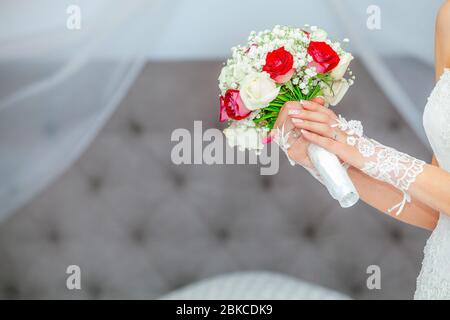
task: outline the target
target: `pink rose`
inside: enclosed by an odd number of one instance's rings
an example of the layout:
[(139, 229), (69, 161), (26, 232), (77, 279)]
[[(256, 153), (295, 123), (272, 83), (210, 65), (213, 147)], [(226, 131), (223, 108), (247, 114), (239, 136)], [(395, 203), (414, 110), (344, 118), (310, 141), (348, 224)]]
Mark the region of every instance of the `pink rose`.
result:
[(241, 120), (245, 118), (252, 112), (246, 108), (240, 96), (239, 90), (229, 89), (224, 95), (220, 97), (220, 122), (230, 119)]

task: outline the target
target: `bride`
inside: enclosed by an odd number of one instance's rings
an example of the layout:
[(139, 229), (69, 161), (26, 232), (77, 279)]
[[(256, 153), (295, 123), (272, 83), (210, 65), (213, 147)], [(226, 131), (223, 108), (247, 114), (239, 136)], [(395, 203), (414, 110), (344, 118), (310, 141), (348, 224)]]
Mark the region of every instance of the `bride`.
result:
[(306, 153), (308, 143), (314, 143), (337, 155), (349, 167), (348, 172), (363, 201), (371, 206), (403, 222), (434, 231), (425, 246), (422, 270), (418, 278), (415, 299), (450, 299), (450, 68), (450, 0), (441, 7), (437, 18), (435, 55), (437, 83), (430, 96), (424, 112), (424, 126), (435, 155), (430, 165), (426, 163), (362, 135), (362, 125), (357, 121), (348, 121), (324, 106), (324, 99), (318, 98), (312, 101), (290, 102), (284, 106), (276, 124), (278, 128), (285, 126), (285, 133), (294, 130), (295, 134), (290, 135), (288, 157), (304, 167), (320, 181), (320, 177), (315, 171)]

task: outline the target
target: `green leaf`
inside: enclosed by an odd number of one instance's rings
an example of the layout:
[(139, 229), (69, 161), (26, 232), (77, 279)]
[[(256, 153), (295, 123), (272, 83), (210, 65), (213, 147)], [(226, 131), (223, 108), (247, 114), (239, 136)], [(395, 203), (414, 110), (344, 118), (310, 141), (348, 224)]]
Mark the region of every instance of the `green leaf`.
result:
[(278, 99), (284, 102), (285, 102), (289, 101), (288, 97), (281, 95), (280, 95), (276, 98)]
[(285, 85), (289, 90), (290, 92), (295, 93), (294, 88), (294, 87), (291, 81), (289, 81), (285, 83)]
[(274, 107), (269, 106), (269, 107), (264, 108), (264, 110), (272, 111), (275, 112), (279, 112), (280, 110), (280, 108)]

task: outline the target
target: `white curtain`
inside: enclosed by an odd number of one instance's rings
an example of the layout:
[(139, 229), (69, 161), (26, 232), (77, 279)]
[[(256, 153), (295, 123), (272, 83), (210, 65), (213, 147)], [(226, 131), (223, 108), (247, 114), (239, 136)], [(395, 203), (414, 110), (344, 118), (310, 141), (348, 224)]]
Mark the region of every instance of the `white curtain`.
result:
[[(141, 0), (125, 1), (97, 0), (74, 1), (56, 0), (51, 1), (3, 0), (0, 4), (0, 207), (0, 219), (29, 199), (68, 167), (86, 148), (120, 102), (142, 68), (145, 60), (144, 54), (151, 54), (152, 48), (156, 45), (171, 12), (177, 2), (160, 0), (146, 1)], [(80, 29), (68, 29), (66, 23), (68, 18), (73, 18), (73, 5), (80, 9)]]
[[(117, 106), (142, 68), (147, 59), (200, 59), (223, 58), (228, 55), (231, 46), (244, 42), (250, 31), (270, 28), (276, 24), (301, 26), (305, 23), (321, 26), (338, 38), (351, 38), (351, 50), (355, 52), (396, 107), (419, 136), (425, 141), (421, 125), (421, 114), (427, 93), (433, 84), (432, 72), (434, 19), (441, 0), (285, 0), (281, 1), (243, 0), (214, 1), (200, 0), (1, 0), (0, 5), (0, 204), (0, 219), (24, 203), (62, 172), (83, 152)], [(81, 30), (69, 30), (66, 26), (67, 8), (72, 5), (79, 6), (81, 15)], [(381, 30), (370, 30), (365, 26), (369, 15), (367, 8), (372, 5), (378, 6), (381, 14)]]

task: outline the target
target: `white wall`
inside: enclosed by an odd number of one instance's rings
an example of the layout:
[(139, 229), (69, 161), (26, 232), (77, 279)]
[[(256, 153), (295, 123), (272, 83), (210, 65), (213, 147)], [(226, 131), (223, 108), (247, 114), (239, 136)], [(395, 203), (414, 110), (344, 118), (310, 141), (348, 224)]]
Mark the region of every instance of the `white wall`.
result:
[[(116, 55), (135, 54), (137, 48), (141, 54), (154, 59), (197, 59), (223, 57), (228, 55), (230, 46), (245, 42), (248, 33), (252, 30), (261, 30), (279, 24), (300, 26), (306, 23), (320, 25), (339, 39), (348, 36), (348, 26), (359, 33), (380, 53), (408, 53), (432, 63), (434, 21), (434, 17), (441, 0), (287, 0), (280, 1), (256, 0), (173, 0), (169, 9), (159, 11), (151, 6), (155, 0), (146, 0), (142, 9), (136, 16), (132, 16), (129, 24), (114, 31), (114, 44), (99, 54), (104, 55)], [(72, 33), (65, 28), (66, 10), (68, 4), (79, 4), (82, 11), (83, 29), (79, 32), (94, 33), (99, 22), (103, 19), (107, 22), (112, 6), (132, 4), (126, 0), (3, 0), (0, 4), (0, 44), (15, 41), (24, 35), (32, 35), (44, 30), (59, 31), (63, 36), (74, 37)], [(382, 30), (370, 31), (366, 28), (367, 13), (365, 9), (372, 4), (377, 4), (381, 9)], [(157, 32), (157, 36), (149, 35), (153, 30), (147, 30), (155, 16), (164, 20)], [(337, 14), (333, 5), (340, 6), (348, 16), (343, 18)], [(342, 25), (342, 18), (348, 25)]]
[[(301, 26), (305, 23), (320, 25), (338, 38), (349, 36), (333, 6), (333, 2), (343, 7), (348, 14), (348, 22), (366, 37), (370, 38), (370, 42), (375, 44), (376, 49), (384, 53), (396, 53), (408, 51), (423, 59), (432, 60), (434, 19), (440, 0), (326, 0), (285, 0), (281, 1), (235, 0), (220, 1), (200, 0), (181, 0), (179, 4), (175, 9), (160, 46), (153, 56), (159, 58), (201, 58), (227, 55), (231, 46), (245, 41), (246, 37), (251, 30), (261, 30), (277, 24)], [(368, 5), (377, 4), (381, 10), (381, 30), (369, 31), (366, 26), (368, 16), (366, 12)]]

